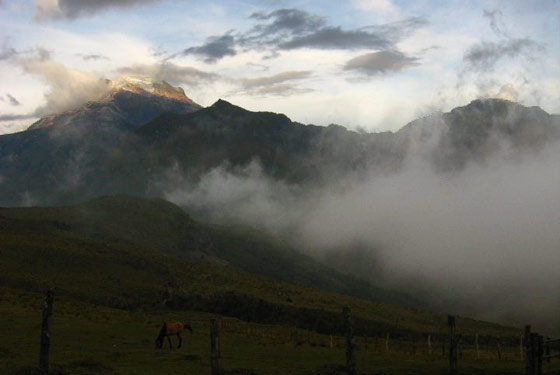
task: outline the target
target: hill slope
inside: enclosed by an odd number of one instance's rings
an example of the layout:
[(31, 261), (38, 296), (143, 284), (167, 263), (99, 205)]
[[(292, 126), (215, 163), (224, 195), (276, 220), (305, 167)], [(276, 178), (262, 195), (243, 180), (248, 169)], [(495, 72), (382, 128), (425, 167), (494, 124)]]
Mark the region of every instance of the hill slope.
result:
[[(138, 248), (180, 258), (187, 261), (208, 262), (220, 265), (228, 265), (236, 269), (325, 290), (391, 303), (412, 306), (420, 306), (419, 302), (403, 294), (385, 291), (353, 278), (340, 274), (302, 254), (287, 244), (255, 230), (203, 224), (192, 220), (181, 208), (161, 199), (149, 199), (126, 196), (100, 197), (77, 206), (32, 208), (0, 208), (0, 216), (3, 231), (7, 234), (29, 232), (29, 237), (52, 236), (52, 242), (77, 241), (84, 236), (90, 242), (100, 245), (107, 242), (126, 248)], [(22, 243), (13, 242), (13, 246), (23, 247), (30, 241), (19, 237)]]

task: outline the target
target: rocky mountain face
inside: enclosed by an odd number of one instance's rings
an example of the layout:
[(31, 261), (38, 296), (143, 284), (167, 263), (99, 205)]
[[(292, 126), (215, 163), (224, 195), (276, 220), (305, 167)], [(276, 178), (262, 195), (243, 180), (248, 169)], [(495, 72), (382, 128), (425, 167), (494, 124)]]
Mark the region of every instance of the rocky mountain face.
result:
[(0, 205), (53, 204), (72, 203), (104, 194), (162, 195), (170, 176), (195, 181), (210, 170), (219, 166), (232, 170), (257, 161), (266, 175), (279, 181), (300, 186), (322, 186), (333, 183), (342, 183), (349, 178), (398, 171), (409, 158), (428, 158), (434, 168), (443, 171), (459, 170), (471, 162), (480, 162), (502, 148), (516, 152), (530, 152), (559, 137), (560, 122), (558, 116), (550, 115), (537, 107), (528, 107), (502, 100), (478, 100), (447, 113), (437, 114), (414, 121), (394, 133), (355, 133), (335, 124), (325, 127), (299, 124), (280, 114), (248, 111), (222, 100), (207, 108), (202, 108), (187, 97), (182, 90), (166, 84), (126, 79), (114, 83), (106, 96), (77, 110), (41, 119), (24, 132), (0, 136)]

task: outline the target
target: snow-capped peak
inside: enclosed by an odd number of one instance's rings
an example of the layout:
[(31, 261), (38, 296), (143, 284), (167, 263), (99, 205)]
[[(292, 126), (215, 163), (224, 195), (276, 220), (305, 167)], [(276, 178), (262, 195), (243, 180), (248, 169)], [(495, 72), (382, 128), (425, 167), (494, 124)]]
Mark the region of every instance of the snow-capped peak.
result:
[(139, 94), (143, 94), (148, 93), (153, 95), (166, 97), (172, 99), (192, 103), (192, 100), (186, 96), (184, 90), (179, 87), (175, 87), (164, 81), (154, 81), (150, 76), (132, 75), (125, 75), (127, 76), (122, 76), (115, 80), (107, 82), (111, 91), (119, 91), (121, 90), (133, 92)]

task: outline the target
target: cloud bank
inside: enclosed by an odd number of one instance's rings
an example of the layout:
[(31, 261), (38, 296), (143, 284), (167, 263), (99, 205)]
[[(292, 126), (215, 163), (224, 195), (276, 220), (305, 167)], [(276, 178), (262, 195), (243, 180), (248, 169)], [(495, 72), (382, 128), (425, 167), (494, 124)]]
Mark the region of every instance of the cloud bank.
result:
[(108, 92), (108, 86), (105, 79), (93, 74), (80, 71), (69, 68), (62, 64), (53, 60), (49, 52), (39, 48), (34, 55), (17, 58), (16, 62), (24, 72), (40, 79), (48, 88), (45, 94), (45, 104), (35, 110), (34, 116), (43, 116), (55, 113), (59, 113), (76, 108), (90, 100), (97, 99)]
[[(275, 180), (264, 174), (257, 161), (247, 167), (233, 170), (224, 165), (206, 174), (198, 184), (188, 184), (183, 181), (168, 183), (166, 198), (185, 207), (190, 212), (210, 214), (206, 218), (219, 223), (239, 223), (262, 228), (290, 239), (295, 244), (336, 267), (344, 264), (346, 271), (368, 279), (376, 285), (403, 290), (416, 296), (436, 309), (521, 325), (528, 321), (544, 329), (560, 331), (555, 317), (560, 311), (557, 289), (560, 284), (558, 243), (560, 239), (560, 141), (537, 152), (511, 153), (511, 145), (506, 142), (495, 144), (496, 149), (487, 160), (468, 163), (465, 169), (445, 172), (438, 171), (431, 162), (432, 147), (439, 144), (438, 116), (434, 115), (414, 133), (408, 160), (402, 169), (391, 174), (373, 172), (340, 184), (333, 182), (321, 188), (308, 189)], [(351, 261), (357, 249), (360, 253), (357, 261)]]

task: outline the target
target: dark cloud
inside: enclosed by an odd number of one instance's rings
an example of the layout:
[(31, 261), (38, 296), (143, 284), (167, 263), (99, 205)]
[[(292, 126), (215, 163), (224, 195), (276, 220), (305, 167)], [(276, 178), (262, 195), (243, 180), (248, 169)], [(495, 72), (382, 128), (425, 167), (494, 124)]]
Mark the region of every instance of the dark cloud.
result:
[(4, 39), (4, 40), (0, 49), (0, 61), (5, 60), (7, 60), (14, 56), (18, 54), (17, 50), (16, 50), (12, 47), (10, 47), (8, 38)]
[(98, 54), (75, 54), (80, 57), (85, 61), (96, 60), (111, 60), (106, 56)]
[[(527, 61), (531, 61), (535, 59), (536, 55), (544, 51), (544, 47), (530, 38), (529, 37), (515, 38), (505, 31), (505, 27), (502, 20), (503, 14), (499, 9), (490, 10), (483, 10), (483, 17), (488, 18), (490, 27), (495, 35), (501, 38), (497, 42), (482, 41), (469, 48), (466, 52), (463, 58), (463, 68), (459, 74), (460, 78), (468, 72), (472, 72), (482, 74), (494, 71), (494, 67), (502, 60), (506, 58), (510, 60), (521, 58)], [(493, 86), (488, 77), (480, 77), (478, 86)]]
[(536, 53), (542, 51), (543, 47), (528, 37), (519, 39), (508, 39), (497, 42), (482, 42), (470, 48), (465, 55), (463, 59), (465, 66), (465, 70), (479, 71), (483, 72), (488, 71), (492, 71), (497, 62), (503, 58), (515, 58), (521, 56), (529, 59), (533, 59)]
[(324, 26), (326, 22), (324, 18), (307, 12), (296, 9), (280, 9), (269, 13), (259, 12), (251, 14), (250, 18), (259, 21), (272, 21), (268, 23), (261, 23), (256, 25), (243, 36), (246, 42), (252, 41), (272, 43), (277, 43), (284, 38), (304, 33), (314, 32)]
[(150, 76), (154, 81), (166, 81), (175, 84), (186, 84), (192, 87), (194, 87), (211, 82), (220, 77), (215, 74), (206, 72), (190, 67), (177, 65), (166, 61), (165, 63), (152, 65), (140, 64), (128, 67), (123, 67), (117, 70), (118, 73), (123, 74), (134, 74)]
[(21, 103), (13, 96), (9, 93), (7, 93), (6, 96), (8, 99), (11, 105), (15, 106), (19, 106)]
[(424, 18), (418, 17), (410, 17), (403, 20), (398, 21), (390, 23), (379, 25), (367, 26), (362, 28), (362, 30), (367, 30), (378, 35), (383, 38), (384, 38), (392, 43), (396, 43), (402, 39), (409, 35), (415, 31), (419, 28), (428, 24), (428, 23)]
[(190, 55), (192, 54), (204, 57), (204, 62), (212, 63), (226, 56), (233, 56), (237, 54), (234, 48), (235, 42), (234, 37), (228, 33), (221, 36), (216, 36), (208, 38), (204, 44), (200, 46), (187, 48), (183, 52), (184, 55)]
[(224, 35), (211, 38), (203, 45), (189, 48), (183, 51), (184, 54), (198, 54), (205, 57), (207, 62), (214, 62), (225, 56), (236, 54), (238, 49), (255, 50), (267, 52), (266, 59), (278, 57), (278, 51), (304, 48), (349, 50), (364, 49), (394, 49), (395, 44), (420, 27), (427, 23), (424, 19), (416, 17), (409, 18), (401, 21), (380, 25), (370, 25), (365, 27), (346, 30), (339, 26), (328, 25), (326, 18), (297, 9), (279, 9), (271, 12), (257, 12), (250, 15), (249, 19), (257, 23), (247, 30), (235, 34), (231, 31)]
[(240, 38), (241, 42), (247, 45), (267, 46), (274, 49), (278, 48), (286, 50), (301, 48), (329, 49), (388, 48), (408, 34), (427, 22), (423, 19), (416, 17), (393, 23), (381, 25), (372, 25), (356, 29), (345, 30), (338, 26), (327, 25), (324, 18), (296, 9), (281, 9), (268, 13), (256, 13), (251, 16), (253, 20), (270, 22), (258, 24)]
[(312, 75), (312, 71), (287, 71), (278, 74), (248, 79), (242, 79), (240, 82), (243, 93), (251, 95), (263, 95), (282, 96), (310, 91), (311, 90), (297, 86), (294, 82), (308, 78)]
[(111, 8), (125, 8), (159, 2), (163, 0), (82, 0), (58, 0), (58, 3), (47, 0), (35, 0), (35, 20), (73, 19), (84, 16), (89, 16), (98, 12)]
[(362, 30), (343, 30), (339, 27), (333, 28), (329, 27), (318, 30), (311, 34), (296, 37), (279, 45), (279, 48), (284, 49), (310, 48), (319, 49), (350, 49), (373, 48), (385, 48), (391, 45), (390, 41), (376, 34)]
[(358, 71), (367, 75), (377, 75), (400, 71), (410, 66), (417, 65), (418, 63), (418, 58), (407, 56), (400, 51), (392, 50), (385, 50), (382, 51), (370, 53), (358, 56), (348, 61), (343, 68), (346, 70), (353, 70)]
[(503, 31), (504, 27), (501, 19), (503, 15), (502, 11), (498, 9), (495, 9), (490, 11), (488, 10), (484, 10), (483, 12), (483, 16), (489, 19), (491, 28), (497, 35), (501, 35), (504, 36), (507, 34)]

